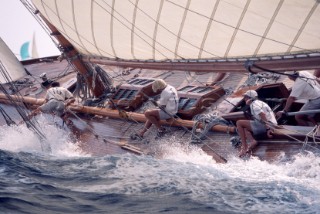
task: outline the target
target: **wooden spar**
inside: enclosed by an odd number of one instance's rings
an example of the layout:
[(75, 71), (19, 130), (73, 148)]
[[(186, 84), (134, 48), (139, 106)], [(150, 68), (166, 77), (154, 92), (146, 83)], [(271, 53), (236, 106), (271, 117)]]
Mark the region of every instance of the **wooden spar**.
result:
[[(77, 112), (93, 114), (110, 117), (113, 118), (123, 118), (119, 115), (119, 111), (117, 110), (106, 109), (104, 108), (91, 107), (76, 105), (72, 105), (71, 107), (70, 105), (70, 110)], [(161, 121), (161, 124), (165, 125), (181, 127), (192, 128), (194, 123), (194, 121), (178, 119), (174, 119), (176, 120), (168, 121)], [(129, 120), (140, 122), (146, 122), (146, 118), (145, 118), (144, 114), (132, 112), (126, 112), (127, 115)], [(235, 132), (235, 128), (221, 125), (217, 125), (213, 127), (212, 126), (212, 131), (228, 132), (233, 133)], [(202, 126), (199, 127), (202, 128)]]
[[(73, 104), (73, 105), (68, 106), (70, 110), (75, 112), (92, 114), (113, 118), (120, 119), (124, 119), (120, 115), (118, 110), (113, 110), (111, 109), (94, 107), (82, 106)], [(167, 125), (181, 127), (192, 128), (194, 123), (194, 121), (178, 119), (174, 119), (176, 120), (168, 121), (161, 121), (162, 125)], [(21, 102), (22, 101), (25, 103), (35, 105), (41, 105), (44, 101), (44, 99), (38, 99), (26, 96), (22, 98), (11, 94), (11, 98), (15, 101)], [(137, 113), (133, 112), (126, 112), (128, 118), (125, 118), (132, 121), (142, 122), (146, 122), (146, 118), (145, 118), (144, 114)], [(235, 133), (235, 127), (230, 127), (222, 125), (216, 125), (210, 130), (214, 131), (230, 133)], [(8, 100), (5, 94), (0, 93), (0, 102), (4, 103), (8, 103)], [(202, 127), (200, 124), (200, 128)]]
[(59, 43), (61, 45), (60, 50), (62, 50), (65, 55), (66, 58), (70, 60), (70, 61), (86, 79), (88, 81), (86, 81), (94, 96), (98, 97), (102, 95), (104, 91), (104, 89), (103, 84), (102, 84), (100, 79), (98, 78), (95, 79), (95, 83), (93, 86), (93, 76), (88, 71), (88, 69), (81, 59), (80, 54), (76, 51), (71, 43), (58, 31), (56, 27), (51, 24), (46, 18), (39, 13), (41, 18), (45, 23), (47, 25), (51, 32), (51, 36), (54, 36)]
[[(246, 60), (230, 60), (220, 61), (218, 60), (214, 61), (206, 60), (198, 61), (194, 60), (174, 61), (141, 61), (119, 60), (112, 60), (108, 58), (103, 57), (99, 57), (83, 56), (82, 59), (85, 62), (96, 63), (105, 65), (116, 66), (127, 68), (153, 69), (156, 70), (178, 70), (182, 71), (203, 72), (247, 72), (245, 65)], [(274, 59), (262, 60), (252, 60), (254, 64), (266, 69), (277, 71), (299, 70), (303, 70), (320, 69), (320, 56), (306, 57), (296, 57), (292, 56), (291, 58)], [(252, 68), (252, 72), (260, 72), (262, 71)]]

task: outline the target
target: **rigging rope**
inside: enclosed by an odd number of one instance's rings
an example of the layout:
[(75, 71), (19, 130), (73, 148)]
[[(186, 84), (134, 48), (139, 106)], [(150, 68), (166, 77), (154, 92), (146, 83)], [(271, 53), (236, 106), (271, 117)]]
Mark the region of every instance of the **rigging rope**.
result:
[(12, 120), (12, 119), (0, 105), (0, 111), (6, 122), (8, 126), (15, 125), (16, 125), (15, 121)]
[[(0, 84), (0, 90), (4, 93), (11, 104), (14, 107), (25, 122), (28, 128), (30, 129), (39, 136), (42, 140), (46, 140), (46, 138), (45, 136), (36, 125), (32, 121), (28, 119), (28, 112), (26, 111), (27, 107), (23, 101), (23, 97), (22, 96), (14, 84), (11, 78), (6, 69), (0, 59), (0, 71), (3, 76), (10, 86), (18, 92), (16, 96), (18, 101), (15, 101), (8, 92), (6, 88), (2, 85), (4, 84)], [(42, 150), (46, 150), (45, 149), (43, 144), (41, 140), (41, 144)], [(22, 103), (22, 104), (24, 108), (23, 108), (17, 103)]]

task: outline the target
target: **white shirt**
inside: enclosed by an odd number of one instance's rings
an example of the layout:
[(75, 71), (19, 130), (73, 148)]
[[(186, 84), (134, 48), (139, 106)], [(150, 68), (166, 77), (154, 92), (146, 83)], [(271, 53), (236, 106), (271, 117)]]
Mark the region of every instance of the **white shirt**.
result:
[(267, 121), (268, 121), (274, 124), (277, 124), (277, 121), (274, 114), (272, 110), (269, 106), (269, 105), (262, 101), (258, 100), (254, 100), (250, 105), (250, 109), (252, 114), (254, 118), (260, 121), (261, 121), (260, 113), (262, 113), (263, 112), (266, 116)]
[(73, 97), (72, 93), (66, 89), (62, 87), (53, 87), (49, 89), (48, 90), (46, 96), (46, 98), (47, 100), (54, 99), (61, 101), (64, 101), (68, 99)]
[(173, 86), (167, 85), (165, 89), (161, 92), (160, 98), (158, 102), (158, 105), (163, 106), (165, 106), (165, 111), (170, 114), (173, 115), (177, 113), (178, 111), (178, 104), (179, 100), (177, 91)]
[(292, 87), (292, 90), (290, 94), (291, 97), (294, 97), (298, 99), (304, 99), (311, 100), (320, 97), (320, 86), (318, 82), (316, 81), (316, 77), (307, 71), (300, 71), (299, 74), (299, 76), (295, 81)]

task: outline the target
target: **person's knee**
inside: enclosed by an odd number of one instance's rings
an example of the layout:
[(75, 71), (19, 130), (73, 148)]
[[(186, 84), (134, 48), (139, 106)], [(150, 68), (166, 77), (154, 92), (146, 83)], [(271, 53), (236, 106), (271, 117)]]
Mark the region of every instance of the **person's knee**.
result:
[(145, 117), (149, 119), (150, 118), (154, 118), (158, 119), (157, 112), (153, 110), (147, 110), (145, 113)]
[(152, 113), (150, 110), (146, 110), (148, 111), (145, 111), (144, 115), (147, 117), (149, 117), (153, 114)]
[(243, 125), (243, 120), (238, 120), (236, 123), (237, 128), (238, 127), (242, 127)]

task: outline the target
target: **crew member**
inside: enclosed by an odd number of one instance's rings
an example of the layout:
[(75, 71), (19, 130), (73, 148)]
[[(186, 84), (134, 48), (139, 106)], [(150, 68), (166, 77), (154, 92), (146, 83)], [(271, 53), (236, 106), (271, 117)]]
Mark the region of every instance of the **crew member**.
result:
[[(300, 71), (298, 72), (287, 72), (289, 79), (294, 81), (291, 92), (286, 102), (285, 106), (283, 110), (276, 113), (276, 116), (279, 118), (283, 116), (283, 114), (287, 113), (295, 100), (300, 99), (306, 99), (307, 101), (302, 107), (299, 111), (305, 111), (319, 109), (320, 107), (320, 86), (317, 80), (316, 76), (307, 71)], [(300, 114), (294, 115), (298, 125), (303, 126), (308, 126), (309, 120), (313, 125), (317, 125), (315, 118), (314, 120), (315, 113), (310, 114)]]
[[(239, 153), (239, 157), (243, 156), (248, 152), (252, 150), (257, 144), (257, 142), (252, 135), (259, 137), (263, 136), (266, 137), (269, 129), (277, 125), (277, 121), (273, 112), (269, 105), (262, 101), (257, 99), (258, 95), (256, 91), (252, 90), (248, 90), (244, 95), (244, 98), (246, 105), (249, 105), (253, 120), (238, 120), (236, 124), (238, 132), (240, 136), (241, 142), (241, 149)], [(252, 140), (249, 146), (247, 144), (247, 138)]]
[(28, 117), (30, 119), (36, 115), (41, 112), (53, 114), (61, 117), (63, 121), (67, 123), (68, 124), (72, 122), (67, 118), (67, 115), (65, 109), (66, 107), (75, 101), (73, 95), (70, 91), (65, 88), (61, 87), (60, 86), (59, 82), (53, 82), (47, 86), (48, 89), (45, 97), (45, 101), (44, 104), (43, 104), (33, 111), (32, 111)]
[(178, 110), (178, 104), (179, 100), (177, 90), (172, 86), (168, 84), (163, 80), (162, 79), (158, 79), (153, 82), (152, 86), (152, 90), (157, 94), (161, 93), (160, 95), (160, 99), (155, 103), (157, 107), (158, 108), (151, 109), (146, 111), (144, 115), (147, 119), (147, 120), (144, 127), (138, 135), (141, 139), (143, 137), (145, 133), (152, 125), (153, 124), (157, 127), (158, 131), (157, 136), (160, 137), (164, 135), (165, 129), (161, 126), (160, 121), (162, 120), (166, 120), (173, 117), (177, 112)]

